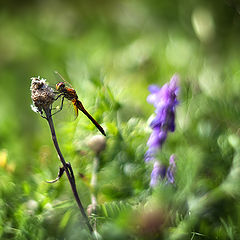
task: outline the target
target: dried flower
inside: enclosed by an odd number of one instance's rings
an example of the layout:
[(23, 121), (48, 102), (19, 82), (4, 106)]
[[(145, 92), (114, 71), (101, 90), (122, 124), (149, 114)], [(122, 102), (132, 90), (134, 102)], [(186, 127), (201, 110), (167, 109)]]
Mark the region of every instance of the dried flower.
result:
[(33, 103), (31, 106), (33, 111), (37, 112), (41, 114), (42, 114), (44, 109), (48, 109), (54, 101), (55, 99), (55, 95), (54, 90), (50, 87), (47, 84), (45, 79), (38, 77), (32, 77), (31, 80), (32, 80), (30, 89), (31, 91), (31, 96)]
[(148, 149), (145, 155), (145, 161), (147, 162), (154, 159), (154, 156), (159, 148), (161, 148), (167, 137), (169, 131), (173, 132), (175, 129), (175, 108), (178, 103), (177, 96), (179, 88), (177, 84), (178, 84), (178, 76), (174, 75), (171, 79), (169, 83), (167, 83), (160, 88), (155, 85), (151, 85), (148, 90), (152, 93), (148, 96), (147, 101), (152, 104), (153, 104), (156, 109), (155, 111), (156, 115), (150, 125), (153, 130), (151, 134), (147, 143)]
[(130, 231), (132, 231), (137, 235), (137, 239), (163, 239), (164, 233), (167, 228), (169, 224), (170, 217), (169, 212), (167, 209), (163, 208), (157, 204), (152, 203), (154, 202), (148, 202), (148, 205), (143, 208), (141, 206), (137, 208), (134, 212), (131, 213), (131, 217), (130, 218), (131, 224), (128, 224)]
[(103, 151), (106, 147), (106, 138), (104, 136), (100, 135), (96, 135), (94, 136), (89, 140), (87, 145), (97, 154), (98, 154)]

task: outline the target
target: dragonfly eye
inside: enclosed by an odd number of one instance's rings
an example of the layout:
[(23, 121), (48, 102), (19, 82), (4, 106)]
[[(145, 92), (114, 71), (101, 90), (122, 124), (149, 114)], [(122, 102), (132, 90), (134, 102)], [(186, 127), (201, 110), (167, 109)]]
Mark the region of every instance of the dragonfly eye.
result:
[(65, 84), (62, 82), (60, 82), (56, 84), (56, 89), (57, 91), (61, 91), (65, 88)]

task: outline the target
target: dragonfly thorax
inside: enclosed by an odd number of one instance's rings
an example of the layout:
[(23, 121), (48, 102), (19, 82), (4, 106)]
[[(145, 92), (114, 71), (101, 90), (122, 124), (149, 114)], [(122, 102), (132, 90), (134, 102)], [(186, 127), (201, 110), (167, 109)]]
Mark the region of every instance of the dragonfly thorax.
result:
[(64, 82), (60, 82), (56, 84), (56, 90), (62, 95), (69, 100), (71, 100), (71, 101), (75, 99), (78, 99), (78, 97), (75, 90), (72, 88), (66, 87)]

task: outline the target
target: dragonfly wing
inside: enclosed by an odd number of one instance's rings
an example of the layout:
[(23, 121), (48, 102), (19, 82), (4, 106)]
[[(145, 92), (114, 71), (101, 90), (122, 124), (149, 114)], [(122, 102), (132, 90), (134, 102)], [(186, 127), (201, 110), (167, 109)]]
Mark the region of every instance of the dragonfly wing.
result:
[(58, 72), (56, 71), (53, 72), (67, 85), (72, 88), (72, 85), (64, 79), (62, 75)]
[(67, 122), (73, 122), (77, 118), (79, 110), (75, 108), (71, 101), (70, 101), (65, 98), (62, 106), (62, 98), (60, 98), (56, 101), (55, 101), (52, 107), (52, 112), (53, 114), (58, 113), (55, 115), (59, 120)]

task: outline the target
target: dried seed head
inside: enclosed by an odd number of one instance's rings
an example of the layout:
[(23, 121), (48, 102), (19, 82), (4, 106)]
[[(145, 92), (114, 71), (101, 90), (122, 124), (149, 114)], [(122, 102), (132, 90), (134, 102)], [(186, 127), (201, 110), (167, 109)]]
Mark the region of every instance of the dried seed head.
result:
[(136, 227), (137, 233), (144, 239), (162, 239), (162, 236), (168, 224), (169, 219), (169, 215), (168, 214), (165, 210), (160, 208), (155, 207), (151, 209), (147, 209), (141, 210), (143, 211), (139, 213), (139, 216), (135, 216), (137, 228)]
[(38, 77), (32, 77), (31, 80), (32, 80), (30, 89), (31, 93), (31, 97), (33, 101), (33, 103), (31, 106), (33, 111), (37, 112), (42, 114), (43, 110), (45, 109), (45, 110), (49, 108), (52, 103), (54, 102), (55, 96), (54, 90), (50, 87), (47, 84), (45, 79)]
[(92, 149), (96, 154), (98, 154), (103, 151), (106, 147), (106, 138), (104, 136), (100, 135), (96, 135), (94, 136), (89, 140), (87, 146), (88, 144), (88, 147)]

